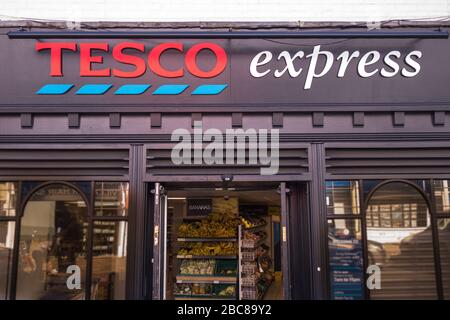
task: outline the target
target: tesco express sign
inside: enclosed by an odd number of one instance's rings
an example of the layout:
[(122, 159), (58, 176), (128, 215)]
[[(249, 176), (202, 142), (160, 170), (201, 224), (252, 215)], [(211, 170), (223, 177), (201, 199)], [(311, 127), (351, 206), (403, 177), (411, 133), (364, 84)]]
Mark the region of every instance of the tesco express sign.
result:
[[(97, 42), (93, 43), (57, 42), (37, 42), (35, 48), (37, 52), (50, 51), (50, 66), (49, 75), (53, 77), (63, 77), (63, 52), (71, 51), (79, 54), (79, 77), (102, 77), (135, 78), (141, 77), (149, 70), (156, 75), (163, 78), (176, 78), (183, 77), (187, 72), (195, 77), (207, 79), (216, 77), (226, 69), (229, 60), (226, 50), (219, 45), (209, 42), (202, 42), (187, 48), (181, 43), (176, 42), (164, 43), (152, 47), (148, 52), (146, 59), (140, 53), (146, 53), (145, 44), (137, 42), (121, 42), (112, 46), (108, 43)], [(310, 53), (302, 50), (294, 52), (284, 50), (276, 52), (266, 50), (260, 51), (254, 55), (249, 63), (249, 71), (252, 77), (256, 79), (266, 77), (279, 78), (285, 76), (303, 79), (303, 89), (307, 90), (311, 89), (313, 80), (329, 74), (334, 64), (338, 64), (337, 78), (343, 78), (352, 64), (356, 64), (356, 69), (359, 76), (363, 78), (367, 78), (379, 75), (383, 78), (398, 76), (409, 78), (416, 76), (421, 70), (420, 61), (423, 52), (415, 50), (405, 53), (395, 50), (390, 51), (383, 54), (376, 50), (365, 52), (347, 50), (337, 53), (322, 49), (320, 45), (315, 45)], [(183, 62), (181, 67), (175, 70), (165, 67), (161, 62), (161, 57), (169, 50), (178, 51)], [(204, 50), (211, 52), (216, 56), (214, 66), (208, 70), (201, 69), (197, 63), (197, 55)], [(112, 68), (104, 64), (103, 54), (111, 54), (114, 60), (120, 64), (132, 66), (132, 70), (124, 70), (119, 67)]]

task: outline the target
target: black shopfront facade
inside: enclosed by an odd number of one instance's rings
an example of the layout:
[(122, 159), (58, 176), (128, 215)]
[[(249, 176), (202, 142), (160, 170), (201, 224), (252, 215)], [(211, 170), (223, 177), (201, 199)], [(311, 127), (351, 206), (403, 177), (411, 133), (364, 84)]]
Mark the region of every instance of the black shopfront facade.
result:
[[(448, 118), (450, 67), (448, 60), (450, 45), (446, 31), (427, 28), (398, 28), (385, 32), (350, 29), (322, 29), (318, 31), (264, 30), (225, 32), (122, 29), (78, 32), (34, 27), (24, 30), (5, 25), (0, 40), (0, 60), (3, 66), (0, 76), (0, 299), (10, 299), (163, 299), (164, 267), (167, 259), (164, 196), (171, 190), (191, 189), (240, 190), (271, 188), (279, 192), (283, 299), (448, 299), (450, 295), (450, 189), (450, 122)], [(174, 164), (170, 155), (177, 142), (170, 139), (176, 128), (192, 132), (198, 120), (205, 129), (279, 130), (279, 166), (277, 174), (260, 175), (261, 164), (238, 163), (222, 165)], [(60, 274), (74, 264), (82, 282), (70, 289), (60, 289)], [(381, 272), (381, 289), (369, 289), (365, 282), (376, 270)]]

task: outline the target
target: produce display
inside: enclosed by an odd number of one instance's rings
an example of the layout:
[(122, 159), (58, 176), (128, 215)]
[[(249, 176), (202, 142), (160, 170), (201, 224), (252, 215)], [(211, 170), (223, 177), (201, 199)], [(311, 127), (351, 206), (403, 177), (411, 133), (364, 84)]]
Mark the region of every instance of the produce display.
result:
[(237, 243), (233, 242), (225, 242), (190, 242), (184, 243), (178, 251), (178, 255), (208, 256), (216, 256), (237, 255), (238, 251), (238, 247)]
[(212, 286), (211, 284), (175, 284), (174, 289), (174, 294), (177, 295), (183, 295), (187, 296), (192, 295), (211, 295), (213, 291)]
[(236, 276), (237, 272), (237, 261), (235, 260), (218, 260), (216, 264), (216, 268), (215, 275), (220, 276)]
[(236, 237), (237, 233), (237, 228), (239, 224), (239, 219), (236, 215), (231, 213), (223, 214), (216, 213), (212, 213), (205, 219), (200, 220), (202, 221), (185, 222), (180, 225), (178, 231), (178, 237), (195, 238), (231, 238)]
[(257, 226), (264, 225), (265, 223), (266, 222), (262, 219), (258, 217), (250, 216), (246, 216), (248, 217), (241, 216), (240, 219), (241, 224), (243, 225), (245, 229), (253, 228)]
[(223, 289), (218, 292), (218, 296), (221, 297), (226, 297), (235, 296), (236, 294), (236, 289), (235, 285), (230, 285), (228, 286), (227, 286)]
[(269, 271), (272, 265), (272, 261), (270, 257), (266, 255), (261, 255), (257, 260), (258, 267), (261, 272), (264, 272)]
[[(265, 244), (268, 234), (264, 231), (266, 223), (264, 219), (260, 217), (251, 215), (241, 217), (242, 230), (239, 239), (241, 249), (240, 253), (241, 255), (239, 263), (241, 263), (240, 273), (240, 287), (239, 298), (244, 299), (253, 300), (262, 299), (265, 293), (273, 280), (273, 275), (271, 270), (272, 262), (270, 256), (266, 253), (270, 252), (270, 247)], [(262, 228), (257, 228), (261, 226)]]
[(259, 257), (264, 255), (268, 252), (269, 248), (267, 245), (264, 244), (260, 246), (256, 249), (256, 255)]
[(180, 266), (180, 274), (187, 275), (213, 275), (215, 270), (216, 262), (215, 260), (211, 259), (204, 259), (200, 260), (183, 260)]
[(174, 285), (174, 294), (180, 296), (187, 296), (187, 297), (191, 296), (195, 297), (204, 296), (208, 296), (212, 298), (228, 298), (235, 297), (236, 293), (236, 289), (235, 285), (225, 285), (203, 284), (180, 284), (178, 283)]
[(266, 232), (262, 231), (254, 233), (250, 232), (245, 232), (243, 238), (246, 240), (252, 240), (256, 242), (257, 241), (266, 237)]
[(231, 269), (224, 269), (218, 270), (218, 273), (217, 271), (216, 275), (223, 276), (234, 276), (236, 274), (237, 270), (235, 268), (233, 269), (229, 268)]

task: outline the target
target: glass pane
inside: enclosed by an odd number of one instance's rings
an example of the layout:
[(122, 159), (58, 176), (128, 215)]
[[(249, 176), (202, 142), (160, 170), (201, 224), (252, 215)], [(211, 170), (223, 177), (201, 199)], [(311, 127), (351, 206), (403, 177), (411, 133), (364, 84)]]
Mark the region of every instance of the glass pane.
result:
[(434, 180), (434, 192), (436, 209), (437, 213), (444, 214), (450, 214), (450, 194), (449, 185), (450, 180)]
[(82, 197), (76, 190), (62, 184), (53, 184), (40, 189), (33, 194), (27, 203), (21, 223), (19, 263), (17, 281), (17, 299), (47, 299), (51, 300), (80, 299), (84, 299), (84, 284), (86, 265), (86, 227), (87, 207)]
[(369, 292), (372, 299), (432, 299), (437, 298), (431, 223), (427, 204), (421, 194), (413, 187), (408, 184), (400, 182), (393, 182), (385, 185), (376, 190), (369, 201), (368, 208), (380, 205), (380, 227), (367, 227), (369, 265), (378, 265), (381, 270), (381, 289), (374, 289)]
[(16, 216), (17, 188), (17, 183), (7, 182), (0, 182), (0, 216)]
[(450, 300), (450, 219), (438, 219), (439, 240), (441, 257), (442, 280), (444, 292), (444, 297), (446, 300)]
[(355, 300), (364, 298), (363, 257), (361, 231), (361, 225), (359, 219), (336, 219), (332, 220), (328, 220), (328, 236), (329, 258), (330, 270), (331, 292), (331, 298), (338, 300)]
[(123, 221), (94, 221), (93, 247), (92, 276), (92, 299), (97, 300), (112, 300), (125, 299), (126, 269), (127, 243), (127, 222)]
[(126, 216), (128, 213), (128, 206), (129, 184), (128, 182), (95, 182), (95, 214), (98, 216)]
[(358, 181), (326, 181), (326, 197), (327, 213), (328, 215), (351, 214), (359, 214), (360, 209)]
[(0, 300), (4, 300), (8, 298), (10, 290), (11, 273), (11, 269), (13, 253), (14, 242), (15, 222), (11, 221), (0, 221)]

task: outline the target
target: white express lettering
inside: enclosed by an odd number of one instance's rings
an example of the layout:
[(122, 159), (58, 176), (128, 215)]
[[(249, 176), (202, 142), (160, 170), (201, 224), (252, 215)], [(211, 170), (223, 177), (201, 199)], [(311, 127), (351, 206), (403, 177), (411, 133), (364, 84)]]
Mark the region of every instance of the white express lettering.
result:
[(393, 70), (389, 71), (384, 68), (381, 69), (380, 74), (384, 77), (391, 77), (395, 76), (398, 72), (399, 71), (399, 67), (398, 63), (394, 61), (391, 57), (392, 56), (396, 57), (397, 59), (400, 58), (401, 54), (399, 51), (390, 51), (384, 58), (384, 63)]
[(359, 57), (360, 53), (359, 51), (356, 51), (351, 54), (350, 55), (349, 51), (345, 51), (340, 55), (338, 56), (337, 60), (338, 60), (342, 59), (340, 67), (337, 76), (341, 78), (342, 77), (344, 77), (346, 70), (350, 62), (353, 58), (355, 58)]
[[(270, 72), (270, 69), (267, 70), (263, 72), (259, 72), (257, 69), (258, 66), (262, 66), (270, 62), (273, 56), (271, 52), (269, 51), (263, 51), (259, 53), (252, 59), (252, 61), (250, 65), (250, 72), (253, 77), (258, 78), (262, 77), (266, 75)], [(264, 57), (262, 61), (260, 61), (260, 60), (263, 55)]]
[(283, 50), (278, 57), (278, 61), (282, 58), (284, 59), (286, 64), (285, 68), (280, 71), (278, 69), (274, 71), (274, 76), (277, 78), (281, 77), (287, 70), (289, 74), (292, 77), (297, 77), (302, 71), (302, 67), (297, 70), (296, 70), (293, 63), (294, 59), (299, 58), (303, 58), (304, 54), (304, 52), (302, 51), (298, 51), (292, 58), (289, 53), (290, 52), (284, 51)]
[[(364, 55), (362, 57), (358, 64), (358, 74), (362, 77), (366, 78), (371, 76), (377, 73), (378, 69), (373, 70), (372, 72), (368, 72), (366, 71), (366, 67), (371, 65), (377, 62), (380, 58), (380, 53), (377, 51), (371, 51), (369, 52), (368, 52)], [(372, 58), (369, 60), (370, 56)]]
[(405, 58), (405, 62), (409, 67), (413, 68), (413, 71), (410, 71), (405, 68), (402, 69), (402, 75), (406, 77), (413, 77), (418, 74), (421, 68), (420, 64), (411, 57), (415, 57), (420, 58), (422, 57), (422, 52), (418, 51), (412, 51), (412, 52), (408, 54)]
[[(306, 79), (305, 86), (304, 84), (304, 89), (310, 89), (311, 87), (312, 82), (313, 78), (319, 78), (323, 76), (331, 69), (333, 62), (333, 55), (331, 52), (327, 51), (320, 51), (320, 45), (314, 47), (313, 53), (309, 55), (307, 55), (307, 58), (311, 58), (311, 60)], [(326, 58), (325, 66), (324, 67), (320, 73), (316, 73), (315, 71), (319, 55), (324, 55)]]
[[(288, 76), (292, 78), (300, 78), (302, 73), (303, 69), (307, 67), (303, 63), (309, 63), (308, 71), (305, 78), (303, 88), (307, 90), (311, 89), (313, 80), (319, 78), (326, 76), (332, 70), (337, 70), (337, 78), (343, 78), (351, 70), (363, 78), (367, 78), (372, 77), (378, 74), (385, 78), (391, 78), (399, 74), (405, 77), (410, 78), (415, 76), (420, 72), (421, 68), (419, 61), (422, 56), (422, 51), (412, 51), (407, 54), (402, 61), (400, 51), (395, 50), (387, 52), (383, 57), (379, 51), (373, 50), (363, 54), (356, 50), (352, 52), (347, 50), (340, 53), (336, 58), (332, 52), (325, 50), (321, 50), (321, 45), (316, 45), (313, 49), (312, 53), (306, 55), (305, 51), (301, 50), (295, 52), (281, 51), (278, 55), (275, 62), (274, 55), (271, 51), (261, 51), (254, 56), (250, 64), (250, 73), (255, 78), (260, 78), (265, 77), (270, 74), (276, 78), (280, 78), (284, 76)], [(336, 60), (338, 64), (337, 68), (332, 67)]]

